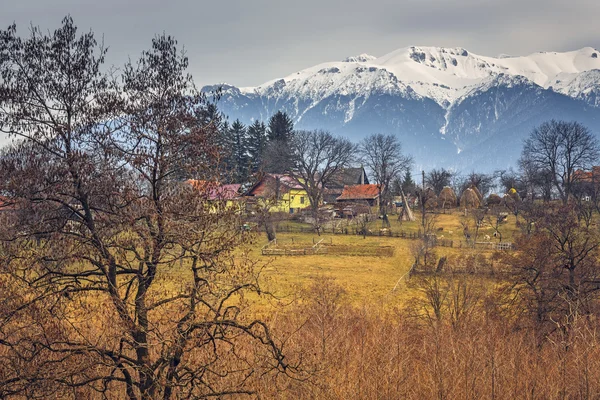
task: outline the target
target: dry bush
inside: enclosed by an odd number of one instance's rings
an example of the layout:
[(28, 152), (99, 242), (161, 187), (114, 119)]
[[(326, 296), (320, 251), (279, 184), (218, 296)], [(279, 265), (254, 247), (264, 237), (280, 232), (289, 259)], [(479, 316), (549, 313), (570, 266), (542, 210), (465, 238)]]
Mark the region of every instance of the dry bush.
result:
[(438, 275), (439, 290), (443, 295), (445, 303), (439, 321), (433, 323), (409, 310), (387, 309), (372, 304), (353, 308), (329, 279), (316, 284), (316, 298), (298, 309), (291, 310), (278, 318), (278, 330), (292, 331), (292, 326), (302, 326), (286, 341), (288, 354), (302, 358), (307, 370), (312, 369), (313, 373), (308, 379), (282, 385), (263, 381), (259, 392), (263, 398), (360, 399), (403, 398), (412, 399), (435, 398), (507, 399), (522, 398), (534, 399), (595, 398), (600, 392), (600, 349), (595, 324), (583, 317), (574, 317), (569, 331), (556, 330), (541, 343), (534, 329), (515, 329), (514, 315), (490, 310), (489, 303), (499, 303), (498, 293), (488, 290), (464, 276), (453, 276), (448, 280)]

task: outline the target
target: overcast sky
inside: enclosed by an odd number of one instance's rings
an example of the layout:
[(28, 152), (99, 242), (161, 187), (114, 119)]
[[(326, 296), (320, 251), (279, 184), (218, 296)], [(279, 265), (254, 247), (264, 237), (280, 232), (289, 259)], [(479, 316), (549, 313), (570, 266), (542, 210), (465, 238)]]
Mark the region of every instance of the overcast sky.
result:
[(104, 39), (109, 48), (109, 62), (121, 65), (129, 55), (136, 59), (141, 50), (147, 48), (153, 35), (164, 31), (175, 36), (187, 49), (192, 73), (198, 85), (224, 82), (238, 86), (254, 86), (322, 62), (338, 60), (362, 53), (380, 56), (399, 48), (412, 45), (433, 46), (460, 46), (478, 54), (494, 56), (501, 53), (523, 55), (538, 51), (565, 51), (587, 46), (600, 48), (600, 0), (370, 0), (366, 1), (340, 0), (170, 0), (0, 0), (0, 26), (3, 30), (14, 21), (24, 36), (30, 23), (46, 29), (55, 29), (66, 14), (71, 14), (80, 28), (93, 31)]

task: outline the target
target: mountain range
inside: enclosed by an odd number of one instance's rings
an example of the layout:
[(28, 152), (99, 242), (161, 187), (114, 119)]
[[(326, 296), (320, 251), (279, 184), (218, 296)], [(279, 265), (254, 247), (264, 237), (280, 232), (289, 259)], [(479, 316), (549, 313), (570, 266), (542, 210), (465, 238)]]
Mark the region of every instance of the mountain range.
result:
[(256, 119), (265, 120), (280, 109), (292, 116), (296, 129), (325, 129), (357, 141), (374, 132), (397, 134), (403, 144), (405, 152), (413, 155), (417, 168), (445, 167), (464, 172), (477, 171), (488, 172), (515, 166), (521, 151), (523, 140), (535, 126), (549, 119), (577, 120), (600, 136), (600, 51), (590, 47), (568, 52), (540, 52), (525, 56), (480, 56), (462, 48), (418, 47), (413, 46), (394, 51), (381, 57), (364, 54), (317, 65), (256, 87), (236, 87), (225, 84), (206, 86), (201, 90), (208, 93), (222, 89), (219, 107), (230, 120), (238, 119), (247, 124)]

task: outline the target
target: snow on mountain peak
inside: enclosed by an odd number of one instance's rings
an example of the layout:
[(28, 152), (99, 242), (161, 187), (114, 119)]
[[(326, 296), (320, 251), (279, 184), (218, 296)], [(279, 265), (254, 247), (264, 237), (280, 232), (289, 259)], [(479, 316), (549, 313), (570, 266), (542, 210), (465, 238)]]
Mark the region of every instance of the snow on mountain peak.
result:
[(365, 62), (371, 61), (376, 59), (377, 57), (364, 53), (361, 54), (357, 56), (352, 56), (345, 58), (342, 62), (364, 63)]
[[(404, 96), (430, 98), (447, 109), (458, 100), (480, 87), (522, 76), (534, 84), (575, 98), (588, 97), (600, 92), (600, 82), (596, 81), (598, 74), (588, 72), (600, 70), (600, 51), (590, 47), (568, 52), (543, 52), (522, 56), (507, 56), (491, 57), (477, 55), (461, 47), (447, 48), (443, 47), (411, 46), (396, 50), (378, 58), (367, 54), (349, 57), (342, 61), (320, 64), (289, 75), (282, 79), (275, 79), (255, 88), (240, 88), (242, 93), (260, 93), (271, 97), (286, 96), (298, 96), (316, 104), (322, 99), (334, 93), (351, 96), (368, 96), (372, 93), (400, 93)], [(499, 81), (494, 78), (502, 75), (507, 77)]]

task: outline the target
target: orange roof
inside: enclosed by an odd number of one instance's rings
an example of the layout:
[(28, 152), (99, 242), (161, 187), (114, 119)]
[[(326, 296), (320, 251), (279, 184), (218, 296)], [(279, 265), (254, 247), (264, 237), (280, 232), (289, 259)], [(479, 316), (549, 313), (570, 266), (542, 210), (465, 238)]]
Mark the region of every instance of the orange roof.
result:
[(600, 166), (593, 166), (591, 171), (584, 171), (580, 169), (576, 170), (573, 174), (573, 180), (581, 182), (600, 182)]
[(581, 170), (576, 170), (573, 174), (573, 178), (575, 181), (584, 182), (591, 182), (592, 180), (592, 172), (588, 172)]
[(365, 185), (360, 185), (344, 186), (342, 193), (336, 200), (361, 200), (376, 199), (379, 195), (379, 185), (373, 184), (363, 184)]

